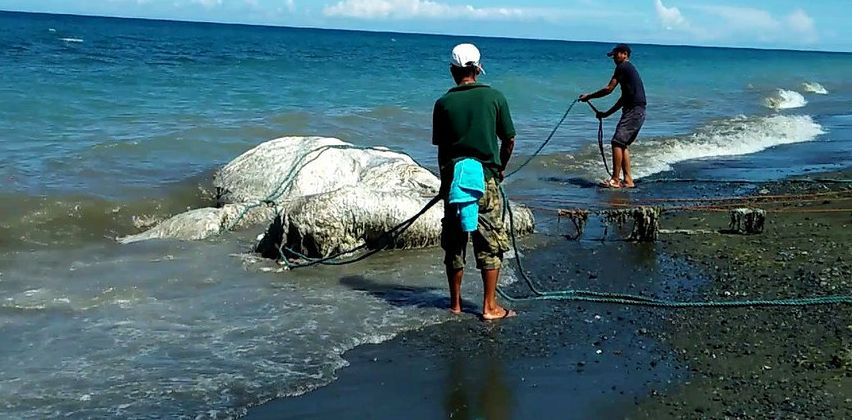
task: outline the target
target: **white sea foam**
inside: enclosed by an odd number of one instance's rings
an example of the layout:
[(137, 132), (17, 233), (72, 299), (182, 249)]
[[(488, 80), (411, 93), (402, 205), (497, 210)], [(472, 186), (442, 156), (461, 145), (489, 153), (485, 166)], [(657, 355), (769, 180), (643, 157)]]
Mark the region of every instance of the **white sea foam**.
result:
[[(213, 418), (233, 418), (245, 415), (245, 407), (289, 395), (298, 395), (334, 381), (338, 370), (347, 364), (342, 354), (359, 345), (386, 341), (405, 331), (455, 319), (444, 308), (446, 297), (439, 281), (443, 268), (432, 252), (411, 253), (402, 266), (395, 265), (396, 257), (378, 256), (379, 262), (362, 262), (363, 276), (345, 277), (346, 271), (330, 271), (326, 275), (297, 272), (275, 275), (249, 270), (223, 257), (232, 246), (210, 242), (190, 246), (162, 243), (139, 246), (127, 254), (103, 253), (100, 246), (45, 251), (20, 257), (26, 264), (13, 262), (0, 283), (0, 335), (6, 350), (19, 356), (0, 364), (4, 375), (21, 379), (7, 383), (0, 395), (2, 418), (53, 418), (57, 412), (84, 418), (143, 417), (149, 413), (173, 413), (178, 417)], [(481, 295), (481, 286), (465, 287), (466, 301)], [(76, 270), (68, 274), (69, 260)], [(226, 280), (240, 277), (240, 283)], [(154, 266), (152, 260), (165, 259)]]
[(72, 43), (83, 43), (84, 41), (83, 39), (77, 38), (60, 38), (61, 41)]
[(765, 98), (764, 103), (766, 107), (778, 110), (779, 109), (788, 109), (804, 107), (807, 103), (807, 100), (799, 92), (783, 89), (778, 89), (775, 95)]
[(802, 89), (806, 92), (818, 94), (825, 95), (829, 93), (827, 89), (818, 82), (804, 82), (802, 85)]
[(742, 155), (759, 152), (774, 146), (802, 142), (811, 141), (824, 132), (821, 126), (808, 115), (789, 116), (775, 115), (777, 116), (751, 118), (741, 117), (725, 120), (707, 126), (690, 135), (671, 138), (643, 141), (633, 146), (636, 171), (635, 175), (639, 177), (670, 170), (673, 164), (687, 160), (728, 156)]

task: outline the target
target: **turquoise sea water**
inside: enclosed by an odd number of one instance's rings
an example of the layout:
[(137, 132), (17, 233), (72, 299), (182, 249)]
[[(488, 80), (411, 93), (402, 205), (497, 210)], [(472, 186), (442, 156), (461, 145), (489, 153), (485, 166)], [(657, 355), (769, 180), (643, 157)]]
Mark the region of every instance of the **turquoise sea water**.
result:
[[(420, 305), (398, 307), (339, 284), (347, 269), (321, 269), (284, 275), (263, 271), (274, 266), (247, 262), (244, 255), (258, 231), (235, 233), (195, 244), (167, 241), (118, 246), (113, 237), (139, 231), (139, 220), (155, 220), (210, 202), (209, 175), (218, 167), (261, 142), (286, 135), (327, 135), (360, 145), (379, 145), (406, 152), (428, 168), (436, 165), (430, 130), (432, 104), (451, 84), (447, 55), (454, 44), (471, 40), (482, 49), (486, 81), (507, 95), (519, 133), (516, 154), (529, 155), (543, 141), (573, 99), (606, 84), (614, 66), (605, 56), (608, 44), (335, 31), (24, 14), (0, 13), (0, 215), (0, 370), (0, 413), (4, 417), (43, 417), (69, 413), (80, 416), (230, 416), (269, 398), (300, 393), (333, 380), (343, 352), (361, 343), (382, 341), (404, 330), (447, 320), (443, 310), (430, 304), (443, 298), (441, 267), (435, 249), (404, 253), (388, 253), (355, 269), (384, 282), (435, 287), (435, 292), (413, 297)], [(635, 45), (633, 61), (645, 80), (649, 118), (633, 151), (635, 172), (642, 177), (656, 176), (770, 179), (813, 171), (849, 167), (852, 139), (852, 54)], [(563, 181), (578, 178), (593, 180), (605, 176), (595, 144), (596, 121), (584, 105), (578, 105), (541, 156), (506, 185), (510, 194), (519, 190), (533, 204), (563, 199), (597, 200), (596, 191)], [(598, 107), (609, 105), (615, 97), (599, 100)]]

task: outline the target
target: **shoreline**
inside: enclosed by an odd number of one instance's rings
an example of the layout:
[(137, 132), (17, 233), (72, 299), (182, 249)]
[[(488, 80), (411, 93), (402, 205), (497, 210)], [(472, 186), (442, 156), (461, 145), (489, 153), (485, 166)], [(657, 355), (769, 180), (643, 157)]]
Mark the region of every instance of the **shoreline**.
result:
[[(568, 410), (586, 417), (618, 417), (626, 415), (649, 392), (667, 388), (685, 376), (668, 351), (653, 340), (648, 332), (661, 327), (652, 309), (617, 305), (600, 305), (584, 302), (514, 302), (507, 305), (519, 311), (520, 316), (497, 322), (481, 322), (475, 312), (477, 296), (463, 294), (467, 311), (452, 321), (403, 333), (386, 342), (356, 347), (342, 355), (350, 364), (336, 373), (337, 379), (328, 385), (299, 396), (277, 399), (249, 409), (246, 419), (313, 418), (480, 418), (523, 418), (532, 416), (555, 417)], [(668, 294), (666, 278), (689, 269), (676, 261), (660, 261), (652, 244), (634, 245), (619, 241), (605, 242), (568, 241), (561, 237), (536, 238), (536, 247), (524, 251), (525, 267), (532, 267), (533, 277), (546, 289), (584, 286), (590, 282), (600, 289), (626, 290), (632, 293)], [(600, 265), (600, 256), (612, 254), (629, 261), (636, 271), (626, 273), (617, 265)], [(521, 280), (503, 289), (516, 297), (529, 293)], [(465, 284), (478, 281), (478, 273), (468, 269)], [(647, 274), (640, 279), (631, 277), (636, 272)], [(688, 290), (695, 285), (682, 285)]]
[[(350, 365), (337, 372), (338, 379), (326, 386), (297, 397), (277, 399), (248, 410), (247, 419), (348, 417), (353, 418), (483, 418), (559, 417), (569, 409), (574, 417), (629, 418), (755, 416), (788, 414), (802, 415), (815, 408), (830, 416), (849, 417), (851, 404), (840, 396), (851, 395), (850, 362), (844, 362), (843, 350), (850, 351), (846, 323), (852, 323), (852, 313), (847, 306), (834, 305), (800, 308), (749, 308), (669, 310), (571, 302), (520, 304), (520, 317), (496, 323), (480, 322), (469, 312), (450, 322), (400, 334), (388, 342), (357, 347), (343, 355)], [(592, 284), (594, 288), (685, 299), (727, 299), (810, 294), (805, 283), (791, 283), (785, 288), (770, 287), (774, 278), (759, 275), (750, 280), (744, 273), (757, 268), (723, 256), (732, 250), (732, 243), (761, 243), (764, 248), (786, 246), (781, 237), (798, 223), (798, 213), (783, 213), (781, 218), (770, 218), (765, 232), (755, 236), (714, 235), (712, 239), (667, 235), (655, 244), (630, 244), (622, 242), (567, 241), (561, 238), (544, 238), (539, 246), (525, 252), (525, 264), (542, 287), (553, 289)], [(814, 188), (843, 188), (842, 184), (825, 187), (776, 180), (758, 185), (773, 194), (806, 192)], [(678, 214), (665, 221), (719, 227), (726, 221), (727, 212), (700, 219)], [(629, 274), (621, 273), (619, 267), (600, 266), (601, 254), (629, 262), (634, 270)], [(788, 362), (789, 350), (803, 354), (801, 348), (813, 350), (806, 361), (794, 366)], [(770, 338), (784, 341), (794, 332), (801, 345), (780, 345), (781, 351), (773, 353)], [(805, 398), (804, 394), (814, 389), (820, 383), (826, 399)], [(848, 235), (848, 230), (833, 229), (830, 224), (822, 227), (828, 235)], [(831, 294), (849, 294), (849, 282), (838, 284)], [(514, 294), (521, 294), (525, 288), (519, 281), (507, 289)], [(846, 204), (842, 201), (812, 203), (822, 208)], [(722, 289), (731, 278), (738, 279), (736, 291)], [(834, 325), (834, 333), (823, 333), (813, 326)], [(760, 372), (747, 377), (736, 372), (756, 368)], [(795, 409), (776, 411), (785, 400)], [(814, 258), (825, 258), (825, 252), (812, 248)], [(837, 270), (849, 277), (849, 263)], [(477, 279), (469, 269), (466, 284)], [(773, 398), (791, 390), (793, 397)], [(792, 318), (813, 322), (785, 322)], [(760, 365), (761, 358), (774, 358)]]

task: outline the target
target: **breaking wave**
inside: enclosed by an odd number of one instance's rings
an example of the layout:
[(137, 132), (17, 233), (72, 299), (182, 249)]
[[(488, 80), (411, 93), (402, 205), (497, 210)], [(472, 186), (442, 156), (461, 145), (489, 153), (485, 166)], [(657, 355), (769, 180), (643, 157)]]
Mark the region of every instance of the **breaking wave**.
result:
[(806, 82), (802, 84), (802, 89), (806, 92), (818, 94), (825, 95), (829, 93), (827, 89), (819, 83), (815, 82)]
[(797, 92), (783, 89), (778, 89), (775, 95), (764, 98), (764, 105), (769, 108), (778, 110), (781, 109), (788, 109), (804, 107), (808, 103), (804, 96)]
[[(743, 116), (711, 122), (690, 134), (668, 137), (647, 138), (641, 135), (637, 142), (630, 147), (634, 177), (639, 178), (671, 170), (675, 164), (691, 160), (743, 155), (759, 152), (780, 145), (811, 141), (824, 132), (822, 126), (817, 123), (808, 115), (797, 115), (791, 116), (775, 115), (764, 117), (747, 117)], [(556, 171), (560, 174), (571, 173), (595, 179), (605, 176), (600, 154), (596, 145), (589, 145), (572, 154), (554, 154), (543, 156), (533, 162), (539, 174)], [(611, 154), (607, 136), (605, 154), (608, 164), (610, 164)]]
[(739, 117), (720, 121), (704, 127), (691, 135), (668, 138), (653, 139), (635, 145), (636, 175), (641, 177), (669, 170), (676, 163), (695, 159), (752, 154), (779, 145), (811, 141), (824, 132), (821, 126), (808, 115), (786, 116), (777, 115), (766, 117)]

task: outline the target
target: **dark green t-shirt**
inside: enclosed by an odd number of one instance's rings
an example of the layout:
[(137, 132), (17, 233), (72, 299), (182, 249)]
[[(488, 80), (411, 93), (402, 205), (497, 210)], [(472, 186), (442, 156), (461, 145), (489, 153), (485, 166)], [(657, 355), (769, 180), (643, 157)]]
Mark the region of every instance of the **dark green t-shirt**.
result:
[(506, 99), (502, 93), (484, 84), (475, 83), (454, 87), (436, 101), (433, 114), (433, 144), (438, 145), (438, 160), (442, 175), (453, 166), (449, 164), (464, 158), (473, 158), (481, 162), (486, 170), (486, 178), (490, 178), (498, 172), (502, 165), (498, 140), (504, 141), (514, 138), (516, 134)]

